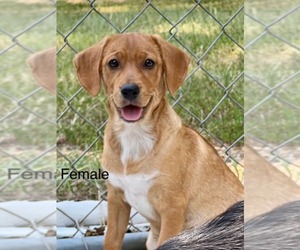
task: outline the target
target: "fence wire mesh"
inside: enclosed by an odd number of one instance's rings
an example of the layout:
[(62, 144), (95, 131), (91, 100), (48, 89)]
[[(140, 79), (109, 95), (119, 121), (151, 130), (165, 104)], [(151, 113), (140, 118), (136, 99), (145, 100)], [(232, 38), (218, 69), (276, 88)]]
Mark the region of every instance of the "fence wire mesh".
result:
[(300, 178), (299, 145), (300, 140), (299, 113), (300, 109), (299, 96), (299, 85), (300, 69), (299, 64), (300, 46), (298, 37), (294, 35), (299, 31), (298, 23), (300, 16), (300, 5), (293, 1), (289, 1), (282, 3), (273, 2), (269, 4), (265, 3), (259, 6), (257, 1), (246, 3), (245, 18), (245, 132), (247, 136), (247, 142), (255, 148), (266, 157), (270, 162), (278, 167), (292, 179), (299, 183)]
[[(77, 80), (72, 64), (72, 60), (77, 53), (97, 42), (107, 35), (126, 32), (157, 33), (189, 54), (192, 60), (188, 75), (179, 92), (170, 101), (185, 122), (211, 141), (235, 173), (242, 179), (243, 111), (243, 1), (237, 1), (225, 4), (218, 1), (179, 1), (173, 2), (147, 1), (58, 1), (57, 25), (58, 49), (57, 53), (58, 77), (58, 159), (58, 176), (63, 168), (68, 168), (76, 170), (90, 170), (100, 168), (99, 161), (103, 143), (103, 133), (107, 117), (105, 106), (105, 98), (103, 94), (93, 99), (81, 88)], [(57, 179), (57, 193), (59, 202), (67, 199), (76, 200), (97, 199), (100, 191), (100, 201), (91, 208), (83, 217), (79, 218), (72, 212), (66, 213), (64, 209), (58, 208), (58, 213), (67, 216), (73, 221), (72, 226), (76, 228), (71, 237), (76, 237), (86, 233), (88, 228), (86, 220), (91, 214), (105, 203), (105, 188), (103, 184), (88, 180), (70, 180), (69, 175), (67, 179)], [(133, 231), (144, 231), (136, 223), (129, 223)], [(84, 247), (88, 249), (86, 242)]]
[[(31, 178), (36, 171), (50, 171), (54, 173), (56, 168), (56, 156), (55, 152), (56, 142), (55, 130), (56, 126), (55, 97), (42, 87), (38, 85), (27, 62), (30, 58), (35, 57), (37, 52), (55, 46), (55, 2), (47, 0), (42, 1), (0, 1), (0, 8), (1, 17), (0, 26), (0, 55), (1, 69), (0, 102), (1, 107), (0, 122), (0, 216), (0, 231), (1, 247), (8, 249), (17, 249), (36, 246), (40, 249), (52, 249), (56, 247), (44, 236), (54, 236), (56, 206), (55, 205), (55, 183), (54, 179)], [(22, 240), (21, 244), (18, 239)]]

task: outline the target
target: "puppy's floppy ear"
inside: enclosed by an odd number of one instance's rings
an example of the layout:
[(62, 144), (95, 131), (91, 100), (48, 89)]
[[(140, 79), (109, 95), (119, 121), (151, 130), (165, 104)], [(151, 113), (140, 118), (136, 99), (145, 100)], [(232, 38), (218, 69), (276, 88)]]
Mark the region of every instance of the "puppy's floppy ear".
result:
[(162, 56), (163, 62), (163, 66), (165, 74), (166, 82), (169, 92), (173, 95), (183, 82), (186, 76), (190, 59), (187, 54), (178, 48), (166, 41), (158, 35), (153, 35), (152, 37), (157, 44), (160, 50)]
[(93, 96), (95, 96), (99, 93), (101, 86), (101, 68), (102, 56), (103, 50), (108, 41), (108, 38), (104, 38), (103, 40), (84, 50), (75, 56), (73, 62), (75, 66), (77, 71), (77, 75), (81, 85)]
[(48, 90), (53, 94), (56, 94), (56, 49), (57, 48), (53, 47), (36, 53), (32, 55), (27, 59), (27, 63), (30, 67), (34, 78), (38, 84)]

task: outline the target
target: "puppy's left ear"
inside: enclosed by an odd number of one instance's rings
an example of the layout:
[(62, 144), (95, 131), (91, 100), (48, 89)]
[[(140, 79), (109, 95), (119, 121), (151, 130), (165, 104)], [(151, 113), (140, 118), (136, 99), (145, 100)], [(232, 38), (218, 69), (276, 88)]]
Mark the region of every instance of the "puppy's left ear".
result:
[(36, 53), (32, 55), (27, 59), (27, 63), (31, 69), (34, 78), (38, 84), (48, 90), (53, 94), (55, 95), (56, 93), (56, 48), (54, 47)]
[(166, 41), (158, 35), (153, 35), (152, 37), (157, 44), (160, 50), (162, 56), (163, 62), (163, 66), (165, 74), (166, 82), (169, 91), (172, 95), (176, 92), (183, 82), (186, 76), (190, 59), (186, 53), (181, 50), (170, 43)]
[(108, 38), (104, 38), (103, 40), (84, 50), (75, 56), (73, 62), (75, 66), (77, 71), (77, 75), (81, 85), (93, 96), (95, 96), (99, 93), (101, 86), (101, 66), (103, 50), (106, 44), (107, 44)]

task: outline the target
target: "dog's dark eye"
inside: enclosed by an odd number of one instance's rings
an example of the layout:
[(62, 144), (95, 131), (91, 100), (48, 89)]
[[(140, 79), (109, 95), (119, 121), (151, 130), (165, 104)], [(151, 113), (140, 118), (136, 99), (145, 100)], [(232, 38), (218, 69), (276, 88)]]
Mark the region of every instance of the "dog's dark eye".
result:
[(118, 67), (119, 67), (119, 62), (115, 59), (113, 59), (108, 62), (109, 67), (114, 69)]
[(147, 59), (144, 63), (144, 67), (149, 68), (147, 69), (152, 69), (154, 67), (155, 63), (153, 60), (149, 59)]

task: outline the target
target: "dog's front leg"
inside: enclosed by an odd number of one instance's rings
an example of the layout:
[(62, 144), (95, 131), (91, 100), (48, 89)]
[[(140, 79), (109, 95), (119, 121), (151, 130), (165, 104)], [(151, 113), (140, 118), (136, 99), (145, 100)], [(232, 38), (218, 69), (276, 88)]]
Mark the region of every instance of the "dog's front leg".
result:
[(107, 200), (108, 202), (108, 215), (107, 230), (105, 238), (104, 249), (107, 250), (120, 250), (122, 247), (122, 243), (124, 235), (127, 229), (130, 213), (131, 208), (123, 199), (123, 192), (120, 190), (115, 188), (108, 184), (107, 186), (108, 192)]
[(158, 245), (160, 245), (165, 241), (170, 238), (174, 236), (183, 230), (185, 218), (185, 209), (183, 206), (179, 205), (178, 206), (174, 205), (177, 207), (168, 208), (161, 213), (161, 228), (158, 241)]
[(150, 190), (148, 194), (150, 200), (152, 204), (160, 218), (158, 227), (159, 227), (156, 231), (159, 235), (156, 243), (158, 246), (168, 239), (183, 231), (185, 225), (185, 219), (188, 202), (186, 193), (181, 190), (181, 186), (177, 186), (169, 182), (167, 178), (165, 178), (159, 183), (162, 185), (157, 185)]

